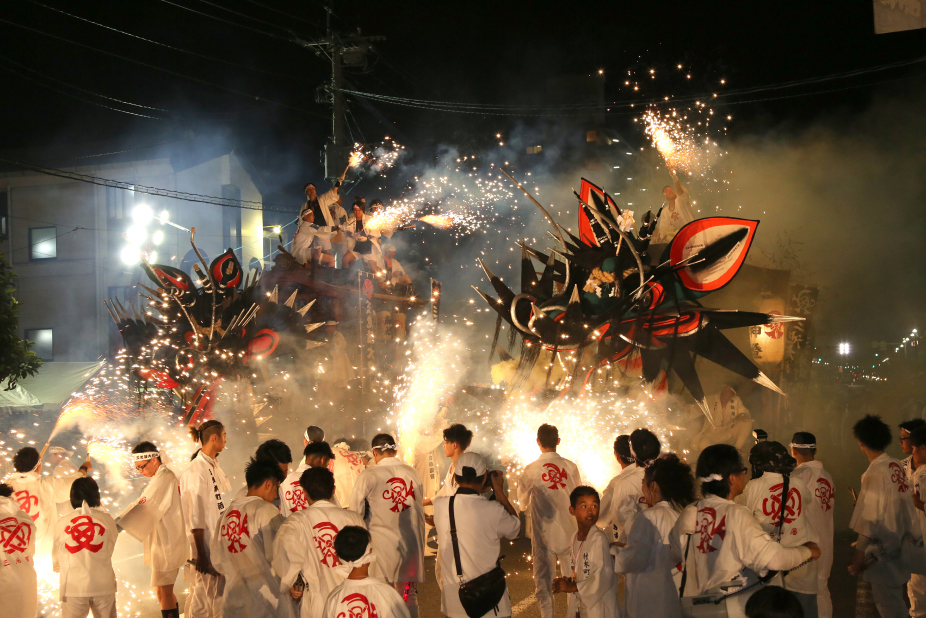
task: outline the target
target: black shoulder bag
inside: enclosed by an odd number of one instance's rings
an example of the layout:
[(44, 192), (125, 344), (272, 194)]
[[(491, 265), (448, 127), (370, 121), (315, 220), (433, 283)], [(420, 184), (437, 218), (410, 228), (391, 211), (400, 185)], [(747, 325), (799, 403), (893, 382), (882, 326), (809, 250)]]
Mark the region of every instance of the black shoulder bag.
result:
[(450, 530), (452, 542), (456, 573), (460, 580), (459, 597), (466, 614), (471, 618), (480, 618), (496, 607), (505, 594), (506, 588), (505, 572), (500, 565), (500, 557), (495, 568), (467, 582), (462, 581), (462, 568), (454, 511), (454, 503), (456, 496), (450, 497), (449, 506)]

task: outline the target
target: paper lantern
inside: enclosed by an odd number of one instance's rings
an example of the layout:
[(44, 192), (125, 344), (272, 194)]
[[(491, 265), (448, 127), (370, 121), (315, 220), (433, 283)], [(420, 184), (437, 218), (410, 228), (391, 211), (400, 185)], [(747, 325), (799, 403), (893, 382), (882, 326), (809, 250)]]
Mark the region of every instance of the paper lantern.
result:
[[(750, 344), (754, 361), (759, 364), (774, 365), (781, 363), (783, 359), (785, 347), (785, 323), (771, 323), (773, 324), (757, 325), (750, 328)], [(759, 300), (759, 312), (774, 315), (784, 315), (784, 302), (782, 298), (766, 293)]]

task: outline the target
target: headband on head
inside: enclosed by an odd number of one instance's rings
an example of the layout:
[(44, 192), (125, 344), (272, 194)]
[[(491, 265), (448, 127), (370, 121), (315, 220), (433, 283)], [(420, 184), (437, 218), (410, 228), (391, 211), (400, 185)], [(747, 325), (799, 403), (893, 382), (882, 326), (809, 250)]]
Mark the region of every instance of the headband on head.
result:
[(725, 479), (721, 475), (714, 473), (706, 477), (698, 477), (698, 481), (702, 483), (712, 482), (717, 481), (722, 481)]
[(304, 433), (304, 438), (307, 442), (312, 443), (312, 441), (309, 436), (307, 428)]
[(642, 466), (644, 469), (648, 468), (652, 466), (656, 460), (657, 459), (647, 459), (642, 462), (642, 463), (638, 462), (638, 465)]
[(374, 450), (382, 450), (380, 451), (389, 450), (397, 450), (398, 448), (398, 444), (383, 444), (385, 445), (371, 447)]
[(145, 461), (155, 458), (160, 457), (160, 452), (144, 452), (142, 453), (137, 453), (133, 454), (134, 462)]
[(368, 552), (361, 557), (354, 561), (347, 561), (340, 559), (341, 564), (352, 569), (357, 568), (363, 565), (375, 562), (377, 558), (371, 547), (368, 548)]
[(817, 447), (816, 443), (812, 444), (798, 444), (792, 443), (789, 445), (791, 448), (806, 449), (816, 449)]

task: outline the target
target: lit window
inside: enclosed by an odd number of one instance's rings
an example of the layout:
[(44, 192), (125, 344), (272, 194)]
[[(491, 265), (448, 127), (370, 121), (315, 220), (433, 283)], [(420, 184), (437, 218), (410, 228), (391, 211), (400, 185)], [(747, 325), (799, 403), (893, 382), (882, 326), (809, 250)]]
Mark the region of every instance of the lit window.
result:
[(34, 342), (31, 349), (44, 361), (53, 361), (54, 357), (53, 350), (53, 329), (47, 328), (45, 329), (27, 329), (25, 332), (25, 339)]
[(29, 228), (29, 260), (36, 260), (54, 259), (57, 257), (56, 236), (56, 227)]

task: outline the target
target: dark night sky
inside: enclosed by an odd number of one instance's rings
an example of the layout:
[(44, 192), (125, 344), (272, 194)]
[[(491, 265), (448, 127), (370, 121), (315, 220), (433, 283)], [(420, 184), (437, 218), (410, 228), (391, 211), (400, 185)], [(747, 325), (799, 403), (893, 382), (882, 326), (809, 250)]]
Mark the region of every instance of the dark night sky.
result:
[[(134, 148), (195, 134), (225, 136), (262, 172), (267, 202), (297, 202), (301, 183), (321, 173), (317, 155), (330, 128), (329, 108), (315, 102), (315, 89), (329, 76), (328, 60), (285, 40), (287, 27), (305, 39), (324, 35), (325, 17), (322, 1), (226, 0), (42, 1), (47, 5), (132, 34), (222, 60), (230, 65), (176, 51), (74, 19), (27, 0), (7, 0), (0, 15), (0, 61), (5, 85), (0, 89), (2, 149), (32, 147), (32, 161), (53, 165), (61, 162), (48, 154), (63, 147), (77, 155), (106, 152), (109, 147)], [(339, 32), (361, 28), (364, 34), (385, 34), (365, 73), (347, 75), (362, 90), (402, 97), (478, 103), (545, 103), (547, 76), (605, 71), (607, 100), (689, 95), (726, 89), (746, 88), (823, 76), (917, 58), (926, 53), (926, 30), (875, 36), (871, 0), (815, 0), (811, 2), (615, 2), (581, 3), (414, 1), (337, 3), (333, 24)], [(922, 64), (828, 82), (725, 99), (738, 117), (730, 131), (737, 135), (800, 134), (819, 124), (860, 126), (873, 101), (924, 91)], [(472, 135), (478, 141), (532, 119), (453, 114), (376, 103), (376, 110), (413, 151)], [(380, 139), (388, 129), (359, 104), (350, 105), (355, 119), (369, 140)], [(925, 327), (921, 293), (885, 331), (908, 328), (915, 315)], [(922, 222), (923, 185), (911, 188), (921, 194), (894, 218)], [(636, 93), (621, 86), (628, 70), (642, 77), (653, 67), (658, 75)], [(920, 255), (899, 255), (902, 268), (913, 269), (919, 290), (925, 282)], [(274, 38), (185, 10), (181, 6), (278, 36)], [(161, 118), (149, 119), (94, 106), (78, 98)], [(629, 132), (630, 116), (614, 114), (607, 123)], [(89, 49), (18, 27), (10, 22), (96, 48)], [(98, 98), (97, 94), (160, 110), (152, 110)], [(694, 78), (686, 82), (674, 68), (681, 63)], [(907, 171), (925, 177), (922, 159)], [(811, 97), (775, 98), (815, 92)], [(255, 95), (287, 106), (254, 100)], [(899, 129), (887, 126), (884, 136)]]

